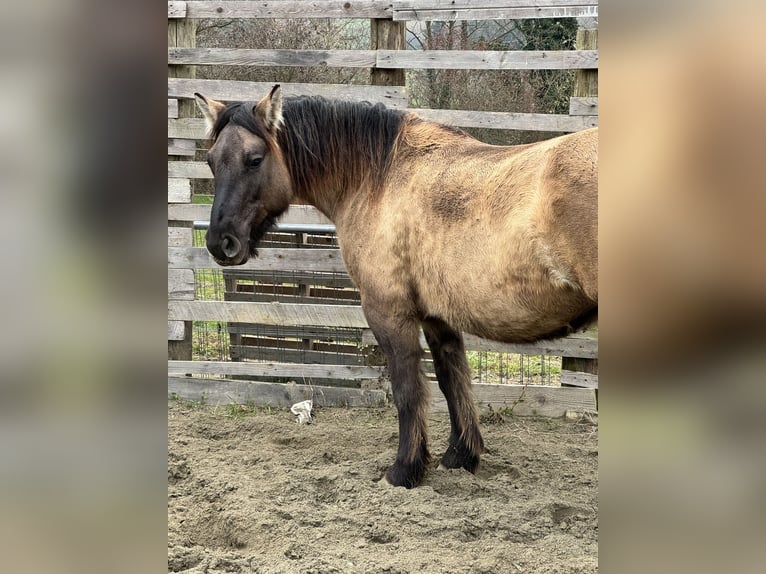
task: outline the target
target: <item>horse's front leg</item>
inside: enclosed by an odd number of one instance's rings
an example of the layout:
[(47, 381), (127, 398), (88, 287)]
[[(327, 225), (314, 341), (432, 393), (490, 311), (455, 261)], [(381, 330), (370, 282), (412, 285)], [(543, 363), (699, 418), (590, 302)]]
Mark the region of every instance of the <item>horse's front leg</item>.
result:
[(363, 303), (366, 318), (386, 356), (392, 387), (393, 399), (398, 412), (399, 428), (399, 445), (395, 462), (387, 471), (385, 478), (391, 485), (409, 488), (417, 486), (424, 476), (430, 457), (427, 446), (428, 384), (421, 367), (422, 349), (419, 342), (419, 326), (417, 321), (409, 317), (398, 317), (385, 308)]

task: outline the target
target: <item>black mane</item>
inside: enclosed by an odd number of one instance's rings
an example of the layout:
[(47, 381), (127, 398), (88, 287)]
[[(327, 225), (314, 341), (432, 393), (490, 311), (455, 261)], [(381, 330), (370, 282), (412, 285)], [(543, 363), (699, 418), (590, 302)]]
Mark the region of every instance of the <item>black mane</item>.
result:
[(378, 189), (385, 179), (405, 115), (403, 111), (388, 109), (382, 104), (325, 99), (317, 96), (285, 97), (283, 111), (284, 123), (278, 134), (278, 142), (286, 157), (298, 193), (312, 193), (329, 184), (339, 186), (338, 191), (367, 182), (371, 184), (373, 190)]
[(337, 192), (369, 182), (374, 190), (381, 186), (388, 170), (396, 142), (404, 122), (405, 112), (387, 108), (382, 104), (325, 99), (318, 96), (285, 97), (283, 105), (283, 123), (277, 135), (277, 143), (253, 113), (256, 102), (239, 102), (228, 105), (216, 120), (210, 136), (214, 141), (228, 123), (243, 127), (266, 141), (268, 145), (278, 144), (286, 159), (297, 193), (302, 196), (315, 193), (329, 185)]

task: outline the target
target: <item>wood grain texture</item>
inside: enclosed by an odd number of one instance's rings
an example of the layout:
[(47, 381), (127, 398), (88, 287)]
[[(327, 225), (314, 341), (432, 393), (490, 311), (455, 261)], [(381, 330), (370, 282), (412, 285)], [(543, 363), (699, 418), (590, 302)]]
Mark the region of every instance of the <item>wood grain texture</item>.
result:
[(422, 10), (427, 9), (456, 9), (479, 8), (514, 8), (576, 6), (598, 6), (598, 0), (393, 0), (393, 10), (410, 9)]
[(206, 162), (198, 161), (168, 161), (168, 175), (169, 179), (177, 178), (198, 179), (213, 179), (213, 174)]
[[(245, 264), (238, 266), (238, 269), (246, 269), (270, 271), (288, 271), (298, 269), (303, 271), (345, 273), (345, 267), (338, 249), (300, 249), (260, 248), (257, 257), (252, 258)], [(168, 247), (168, 269), (222, 269), (213, 259), (205, 247)]]
[(236, 381), (224, 379), (208, 379), (185, 377), (174, 377), (168, 376), (168, 397), (187, 400), (202, 401), (208, 405), (251, 404), (258, 406), (289, 407), (299, 401), (311, 399), (315, 407), (378, 407), (386, 404), (386, 393), (381, 390), (366, 390), (349, 388), (283, 383)]
[[(257, 101), (270, 91), (275, 84), (271, 82), (253, 82), (226, 80), (209, 80), (174, 78), (168, 78), (168, 97), (173, 98), (193, 99), (193, 95), (196, 91), (208, 97), (227, 102), (234, 101)], [(284, 96), (305, 95), (316, 95), (333, 98), (382, 103), (395, 108), (403, 108), (407, 106), (406, 92), (404, 86), (378, 86), (343, 84), (282, 83), (282, 91)]]
[(168, 118), (178, 118), (178, 100), (174, 99), (168, 98)]
[(191, 181), (187, 178), (178, 178), (172, 177), (168, 179), (168, 203), (187, 203), (191, 202)]
[(598, 67), (598, 52), (594, 50), (532, 51), (438, 50), (379, 50), (375, 64), (379, 67), (415, 69), (530, 69), (589, 69)]
[(598, 6), (555, 6), (552, 7), (487, 8), (441, 9), (394, 9), (393, 21), (441, 21), (464, 20), (503, 20), (526, 19), (598, 17)]
[(589, 69), (598, 67), (598, 52), (593, 50), (531, 51), (449, 50), (393, 50), (389, 49), (369, 50), (284, 50), (205, 48), (168, 48), (168, 64), (276, 66), (371, 67), (382, 69)]
[(197, 146), (196, 141), (187, 139), (168, 138), (168, 156), (195, 157)]
[(260, 323), (270, 325), (298, 326), (303, 325), (330, 326), (352, 328), (367, 328), (367, 323), (360, 307), (332, 305), (286, 304), (276, 302), (268, 303), (252, 303), (221, 301), (168, 301), (168, 320), (239, 322)]
[(571, 97), (570, 100), (569, 115), (598, 115), (598, 96), (591, 96), (589, 97)]
[(382, 375), (383, 367), (374, 367), (347, 365), (315, 364), (234, 362), (224, 361), (168, 361), (168, 375), (200, 374), (229, 375), (244, 375), (268, 377), (294, 377), (298, 380), (305, 378), (332, 378), (354, 380), (363, 380), (376, 379)]
[(464, 127), (475, 127), (495, 129), (507, 129), (537, 131), (573, 132), (598, 126), (598, 118), (589, 116), (578, 116), (572, 117), (568, 115), (498, 112), (481, 112), (457, 110), (444, 110), (419, 108), (410, 110), (427, 119), (446, 124)]
[(195, 294), (195, 283), (194, 274), (191, 269), (168, 269), (168, 300), (194, 300)]
[[(511, 408), (514, 415), (531, 416), (562, 417), (567, 411), (584, 412), (595, 412), (597, 408), (596, 398), (594, 389), (563, 387), (556, 387), (537, 385), (509, 385), (487, 384), (472, 384), (475, 402), (484, 407), (490, 404), (495, 411), (504, 408)], [(443, 412), (447, 411), (447, 403), (438, 388), (438, 384), (431, 382), (431, 411)]]
[(391, 16), (391, 2), (387, 0), (261, 0), (257, 2), (251, 1), (195, 1), (187, 3), (186, 18), (218, 18), (233, 19), (290, 18), (386, 18)]
[(186, 227), (168, 227), (168, 247), (191, 247), (193, 243), (193, 233), (192, 228)]
[[(594, 116), (574, 116), (559, 114), (547, 114), (504, 112), (484, 112), (461, 110), (446, 110), (419, 108), (410, 108), (409, 111), (416, 113), (425, 119), (460, 127), (475, 127), (495, 129), (508, 129), (536, 131), (574, 132), (598, 126), (598, 118)], [(206, 139), (204, 120), (193, 118), (187, 119), (168, 119), (168, 137), (199, 139)], [(212, 177), (212, 174), (206, 174), (203, 169), (198, 175), (186, 177)]]
[[(596, 97), (598, 94), (598, 70), (580, 70), (575, 73), (575, 80), (573, 96), (578, 97)], [(581, 28), (577, 30), (575, 44), (578, 50), (596, 50), (598, 47), (598, 29), (589, 29)]]
[(598, 374), (580, 372), (563, 369), (561, 375), (561, 384), (568, 386), (589, 388), (598, 389)]
[(188, 4), (184, 1), (167, 1), (168, 19), (185, 18), (187, 13), (186, 4)]
[(284, 361), (293, 362), (297, 364), (326, 363), (349, 365), (359, 365), (359, 359), (355, 354), (333, 353), (308, 350), (299, 350), (279, 348), (260, 347), (244, 345), (230, 345), (231, 360), (238, 361), (245, 359), (272, 361)]
[[(289, 209), (279, 218), (279, 223), (292, 224), (322, 224), (320, 225), (333, 224), (330, 220), (314, 207), (306, 205), (291, 205)], [(208, 204), (168, 204), (168, 221), (188, 222), (197, 221), (209, 221), (212, 206)], [(185, 164), (193, 162), (181, 162)]]
[(185, 336), (185, 325), (183, 321), (168, 321), (167, 341), (180, 341), (184, 340)]
[(279, 50), (257, 49), (201, 48), (188, 49), (177, 48), (168, 48), (168, 64), (175, 64), (273, 66), (288, 67), (299, 66), (364, 68), (376, 66), (376, 52), (372, 50), (303, 50), (287, 49)]

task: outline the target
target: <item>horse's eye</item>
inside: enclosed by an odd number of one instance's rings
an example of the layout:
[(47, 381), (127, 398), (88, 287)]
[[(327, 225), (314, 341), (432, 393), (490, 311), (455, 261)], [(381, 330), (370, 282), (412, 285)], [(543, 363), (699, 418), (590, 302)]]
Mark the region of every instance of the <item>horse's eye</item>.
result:
[(263, 159), (262, 157), (255, 157), (250, 159), (249, 159), (247, 164), (250, 169), (254, 169), (258, 168), (261, 164)]

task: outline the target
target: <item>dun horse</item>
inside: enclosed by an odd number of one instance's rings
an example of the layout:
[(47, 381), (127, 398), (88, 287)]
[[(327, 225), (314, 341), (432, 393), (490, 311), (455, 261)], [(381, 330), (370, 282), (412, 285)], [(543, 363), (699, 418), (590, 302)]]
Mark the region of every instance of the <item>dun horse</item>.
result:
[(441, 465), (476, 472), (484, 446), (471, 389), (471, 380), (461, 331), (504, 342), (527, 342), (561, 334), (597, 310), (597, 129), (588, 130), (530, 145), (505, 147), (484, 144), (457, 129), (427, 121), (417, 115), (372, 104), (332, 101), (316, 97), (283, 98), (278, 84), (259, 102), (225, 104), (194, 94), (212, 135), (207, 159), (215, 177), (215, 193), (206, 247), (220, 265), (240, 265), (256, 254), (257, 243), (296, 197), (315, 206), (335, 223), (342, 256), (348, 272), (360, 290), (364, 314), (386, 356), (399, 423), (399, 445), (396, 459), (383, 478), (393, 485), (414, 488), (422, 479), (430, 459), (427, 440), (428, 385), (421, 367), (420, 326), (432, 353), (438, 384), (448, 403), (452, 431)]

